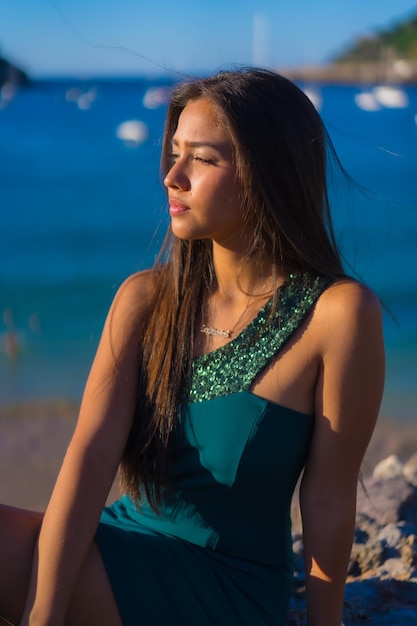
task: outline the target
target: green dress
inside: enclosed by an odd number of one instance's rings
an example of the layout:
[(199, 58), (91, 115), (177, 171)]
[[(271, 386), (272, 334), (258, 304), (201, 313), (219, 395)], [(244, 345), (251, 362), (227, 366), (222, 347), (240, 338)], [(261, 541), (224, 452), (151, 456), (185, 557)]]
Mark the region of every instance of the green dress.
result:
[(127, 495), (103, 511), (96, 536), (96, 540), (105, 563), (124, 626), (280, 626), (284, 622), (292, 589), (293, 567), (290, 508), (293, 491), (306, 459), (314, 425), (314, 417), (271, 402), (251, 392), (252, 384), (297, 330), (321, 293), (331, 283), (328, 278), (296, 273), (280, 289), (278, 311), (271, 320), (268, 315), (273, 301), (268, 302), (249, 325), (227, 345), (195, 359), (189, 401), (181, 409), (177, 426), (172, 435), (170, 486), (164, 499), (162, 514), (158, 515), (145, 503), (139, 511)]

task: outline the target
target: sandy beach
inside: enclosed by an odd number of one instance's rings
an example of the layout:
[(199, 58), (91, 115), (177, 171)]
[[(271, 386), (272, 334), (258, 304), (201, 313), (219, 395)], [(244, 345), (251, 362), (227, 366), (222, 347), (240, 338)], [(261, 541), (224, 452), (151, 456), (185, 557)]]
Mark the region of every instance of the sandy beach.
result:
[[(56, 400), (57, 401), (31, 402), (0, 407), (0, 502), (11, 505), (41, 511), (46, 507), (64, 456), (68, 444), (75, 426), (79, 407), (74, 403)], [(109, 496), (109, 502), (118, 496), (117, 480)]]
[[(69, 441), (77, 420), (78, 404), (56, 400), (24, 403), (0, 407), (0, 502), (31, 509), (43, 510), (46, 506)], [(364, 476), (370, 473), (378, 461), (394, 453), (403, 461), (407, 461), (417, 450), (417, 429), (415, 423), (381, 417), (379, 421), (364, 461), (362, 472)], [(109, 495), (109, 502), (118, 496), (117, 481)]]

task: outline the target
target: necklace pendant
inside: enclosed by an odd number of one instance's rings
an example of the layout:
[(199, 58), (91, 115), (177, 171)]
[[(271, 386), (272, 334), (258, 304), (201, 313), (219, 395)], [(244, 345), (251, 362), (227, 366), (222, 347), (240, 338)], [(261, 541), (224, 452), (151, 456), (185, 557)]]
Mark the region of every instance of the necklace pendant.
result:
[(201, 328), (201, 332), (208, 336), (216, 336), (224, 338), (230, 338), (233, 331), (229, 330), (221, 330), (214, 327), (209, 327), (204, 324), (203, 324)]

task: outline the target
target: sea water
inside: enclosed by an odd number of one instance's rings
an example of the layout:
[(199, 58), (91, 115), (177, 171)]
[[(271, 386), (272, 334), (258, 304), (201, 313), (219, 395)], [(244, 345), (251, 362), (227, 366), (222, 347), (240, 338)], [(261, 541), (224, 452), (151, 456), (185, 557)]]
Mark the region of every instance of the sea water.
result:
[[(99, 338), (105, 315), (118, 286), (126, 276), (153, 263), (168, 222), (166, 202), (159, 175), (161, 138), (171, 78), (152, 80), (59, 80), (38, 82), (0, 99), (0, 370), (0, 403), (52, 398), (79, 400)], [(301, 85), (315, 100), (345, 168), (356, 182), (352, 187), (337, 177), (332, 189), (335, 223), (346, 260), (364, 281), (376, 290), (386, 306), (385, 329), (388, 362), (386, 390), (382, 413), (391, 417), (417, 419), (417, 88), (403, 89), (403, 102), (375, 102), (375, 106), (358, 106), (363, 88), (356, 86)]]

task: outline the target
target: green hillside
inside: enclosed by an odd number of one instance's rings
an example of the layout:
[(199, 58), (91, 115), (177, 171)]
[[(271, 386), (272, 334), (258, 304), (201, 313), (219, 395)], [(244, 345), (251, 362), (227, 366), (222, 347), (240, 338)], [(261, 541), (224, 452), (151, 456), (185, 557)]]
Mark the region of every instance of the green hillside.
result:
[(340, 63), (371, 62), (380, 60), (385, 51), (389, 50), (391, 55), (397, 58), (412, 61), (417, 61), (417, 15), (401, 23), (394, 25), (391, 29), (378, 32), (375, 35), (358, 39), (354, 44), (348, 47), (346, 51), (332, 59), (332, 63)]
[(0, 55), (0, 87), (4, 84), (10, 82), (14, 84), (24, 85), (28, 84), (29, 80), (27, 74), (12, 64)]

